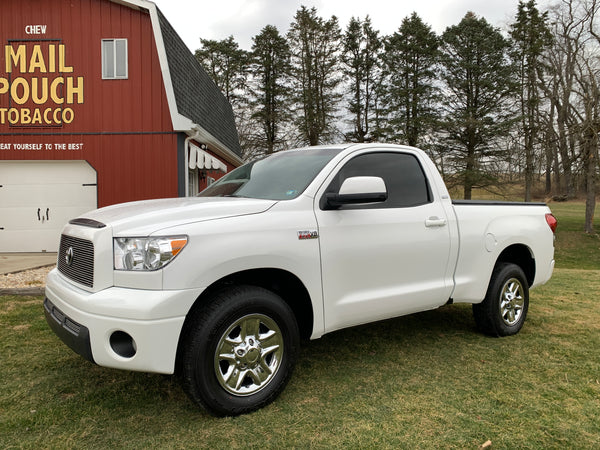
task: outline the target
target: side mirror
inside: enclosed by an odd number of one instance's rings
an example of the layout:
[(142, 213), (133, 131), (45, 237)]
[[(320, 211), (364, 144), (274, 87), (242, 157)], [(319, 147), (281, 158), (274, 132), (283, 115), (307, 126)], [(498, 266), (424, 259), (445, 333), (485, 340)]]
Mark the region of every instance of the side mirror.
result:
[(344, 181), (338, 193), (326, 193), (326, 209), (336, 209), (343, 205), (352, 204), (363, 204), (384, 202), (387, 198), (387, 191), (385, 183), (383, 179), (379, 177), (362, 176), (348, 178)]

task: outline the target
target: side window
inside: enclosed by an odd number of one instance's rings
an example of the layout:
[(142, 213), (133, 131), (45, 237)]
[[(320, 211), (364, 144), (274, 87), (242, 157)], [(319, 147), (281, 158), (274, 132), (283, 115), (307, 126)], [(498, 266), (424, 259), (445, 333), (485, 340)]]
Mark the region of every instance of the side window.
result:
[(127, 39), (102, 39), (102, 79), (128, 79), (128, 58)]
[(431, 202), (432, 197), (428, 183), (422, 168), (417, 158), (412, 154), (389, 152), (379, 152), (360, 155), (354, 158), (344, 165), (325, 192), (338, 192), (341, 185), (345, 179), (356, 176), (375, 176), (384, 179), (388, 192), (388, 198), (385, 202), (365, 205), (346, 205), (341, 209), (366, 209), (412, 207)]

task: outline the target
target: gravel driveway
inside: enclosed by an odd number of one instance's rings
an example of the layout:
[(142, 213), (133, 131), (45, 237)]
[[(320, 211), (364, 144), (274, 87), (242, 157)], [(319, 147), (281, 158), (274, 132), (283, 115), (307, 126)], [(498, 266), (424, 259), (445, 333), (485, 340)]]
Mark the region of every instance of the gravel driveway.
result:
[(45, 280), (49, 271), (56, 266), (49, 266), (37, 269), (27, 270), (15, 273), (0, 275), (0, 289), (13, 289), (36, 288), (43, 288), (45, 285)]

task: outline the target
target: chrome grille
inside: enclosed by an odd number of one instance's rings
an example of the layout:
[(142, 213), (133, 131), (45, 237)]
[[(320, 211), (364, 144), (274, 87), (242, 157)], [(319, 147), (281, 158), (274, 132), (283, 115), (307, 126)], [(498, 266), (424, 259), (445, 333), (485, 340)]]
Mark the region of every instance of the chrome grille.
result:
[(58, 270), (64, 275), (74, 281), (91, 288), (93, 287), (94, 277), (94, 250), (93, 243), (87, 240), (65, 235), (62, 234), (58, 256)]

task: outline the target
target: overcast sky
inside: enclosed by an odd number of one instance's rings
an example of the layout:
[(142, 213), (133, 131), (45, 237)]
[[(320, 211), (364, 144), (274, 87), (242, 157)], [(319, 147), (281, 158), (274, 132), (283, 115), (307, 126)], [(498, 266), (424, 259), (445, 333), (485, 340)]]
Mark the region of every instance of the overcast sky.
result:
[[(353, 16), (363, 19), (366, 15), (370, 16), (374, 27), (383, 35), (389, 35), (398, 29), (403, 18), (416, 11), (418, 15), (438, 33), (443, 32), (446, 27), (458, 24), (467, 12), (471, 11), (484, 18), (495, 27), (505, 28), (513, 20), (517, 10), (518, 0), (317, 0), (153, 0), (192, 51), (200, 47), (200, 38), (220, 40), (232, 35), (243, 49), (250, 50), (253, 36), (257, 35), (267, 25), (275, 25), (282, 34), (286, 33), (299, 6), (316, 7), (319, 16), (328, 19), (332, 14), (338, 17), (341, 28), (345, 29), (349, 20)], [(549, 0), (538, 0), (538, 7), (545, 6)]]

